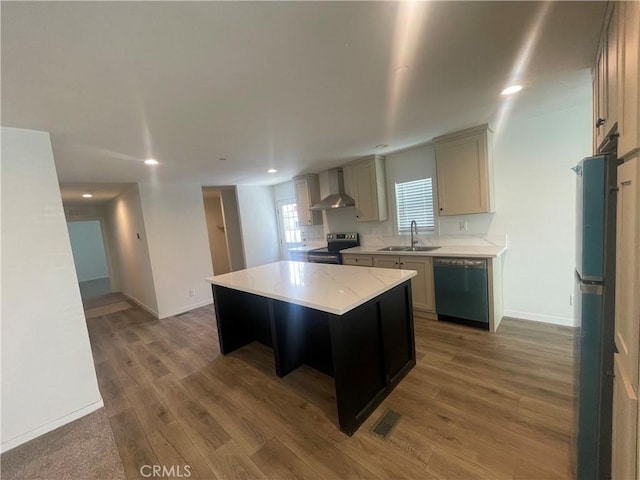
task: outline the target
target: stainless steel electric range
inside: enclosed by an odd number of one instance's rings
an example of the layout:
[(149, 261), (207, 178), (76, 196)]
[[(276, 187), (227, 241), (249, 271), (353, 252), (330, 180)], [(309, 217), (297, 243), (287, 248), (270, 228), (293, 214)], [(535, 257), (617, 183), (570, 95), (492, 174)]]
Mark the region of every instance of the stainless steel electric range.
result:
[(360, 245), (359, 237), (359, 233), (330, 233), (326, 235), (327, 241), (327, 247), (312, 250), (308, 252), (308, 261), (312, 263), (338, 264), (342, 264), (342, 257), (340, 251), (349, 248), (355, 247)]

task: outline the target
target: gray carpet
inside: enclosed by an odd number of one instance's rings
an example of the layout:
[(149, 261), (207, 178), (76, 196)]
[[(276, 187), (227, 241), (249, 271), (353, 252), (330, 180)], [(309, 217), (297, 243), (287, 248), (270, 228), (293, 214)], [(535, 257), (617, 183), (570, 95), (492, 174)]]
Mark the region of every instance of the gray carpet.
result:
[(105, 411), (101, 409), (17, 447), (0, 456), (2, 480), (85, 480), (94, 479), (125, 480), (126, 477)]

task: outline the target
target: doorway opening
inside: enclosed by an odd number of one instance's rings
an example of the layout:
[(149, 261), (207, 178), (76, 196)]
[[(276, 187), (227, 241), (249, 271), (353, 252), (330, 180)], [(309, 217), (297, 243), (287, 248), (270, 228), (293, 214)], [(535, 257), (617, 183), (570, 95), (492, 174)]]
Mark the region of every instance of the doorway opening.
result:
[(111, 281), (105, 246), (103, 229), (100, 220), (94, 219), (92, 220), (76, 220), (68, 221), (67, 225), (81, 296), (83, 302), (111, 293)]
[(276, 202), (278, 228), (280, 240), (280, 258), (284, 260), (289, 259), (289, 249), (302, 246), (304, 241), (302, 229), (300, 227), (298, 219), (297, 206), (294, 199), (285, 199)]
[(236, 190), (235, 187), (202, 187), (204, 206), (214, 276), (238, 270), (245, 268), (245, 262)]

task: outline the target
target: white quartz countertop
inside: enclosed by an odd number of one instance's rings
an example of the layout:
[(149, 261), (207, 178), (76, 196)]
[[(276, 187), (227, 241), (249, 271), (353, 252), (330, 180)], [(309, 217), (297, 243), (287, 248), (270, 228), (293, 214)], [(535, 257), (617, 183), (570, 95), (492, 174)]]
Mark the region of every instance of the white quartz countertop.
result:
[(445, 257), (487, 258), (499, 257), (506, 252), (507, 246), (443, 246), (431, 251), (427, 252), (393, 251), (378, 251), (378, 249), (386, 247), (383, 245), (368, 245), (342, 250), (341, 253), (346, 254), (376, 254), (397, 256), (401, 255), (418, 256)]
[(323, 248), (323, 245), (308, 245), (306, 246), (302, 246), (290, 248), (287, 250), (290, 252), (308, 252), (319, 248)]
[(412, 270), (373, 268), (354, 266), (282, 261), (207, 278), (210, 283), (221, 286), (287, 302), (335, 314), (342, 315), (415, 276), (416, 272)]

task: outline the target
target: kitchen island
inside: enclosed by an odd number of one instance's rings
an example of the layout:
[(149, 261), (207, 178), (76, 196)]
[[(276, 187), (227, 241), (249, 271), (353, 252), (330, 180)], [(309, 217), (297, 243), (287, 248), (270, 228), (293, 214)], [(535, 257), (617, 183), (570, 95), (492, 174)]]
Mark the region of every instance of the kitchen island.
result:
[(282, 261), (207, 278), (212, 285), (220, 349), (225, 355), (253, 341), (257, 341), (273, 349), (277, 377), (283, 377), (301, 365), (306, 364), (334, 377), (340, 430), (351, 436), (415, 364), (415, 347), (410, 279), (416, 275), (415, 271)]

